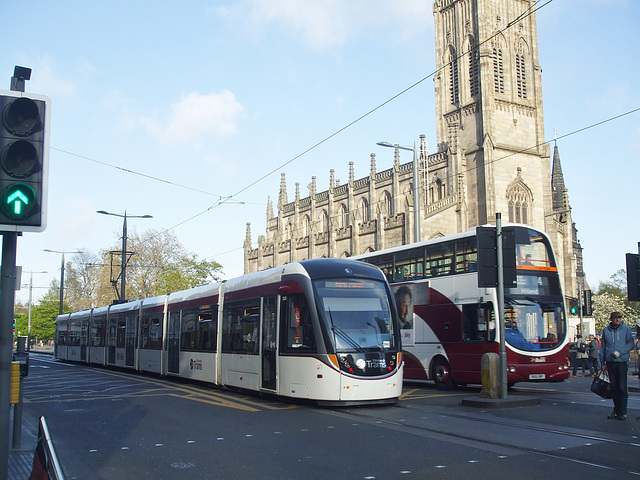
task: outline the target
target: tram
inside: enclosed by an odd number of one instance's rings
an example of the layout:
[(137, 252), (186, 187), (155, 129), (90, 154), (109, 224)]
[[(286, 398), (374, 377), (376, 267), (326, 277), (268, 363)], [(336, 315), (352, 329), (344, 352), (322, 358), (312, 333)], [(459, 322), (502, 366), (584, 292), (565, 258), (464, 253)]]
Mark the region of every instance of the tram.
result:
[(378, 266), (385, 274), (392, 287), (401, 320), (405, 381), (434, 381), (439, 388), (451, 390), (456, 384), (481, 383), (481, 358), (484, 353), (500, 351), (500, 329), (497, 322), (504, 321), (507, 364), (507, 383), (511, 385), (524, 381), (561, 381), (569, 377), (567, 322), (565, 303), (555, 257), (549, 238), (545, 233), (526, 225), (513, 224), (503, 227), (503, 231), (512, 231), (515, 238), (516, 287), (504, 289), (504, 319), (498, 318), (497, 288), (478, 288), (478, 245), (476, 228), (462, 233), (351, 257)]
[(221, 386), (316, 402), (321, 405), (344, 405), (397, 402), (402, 390), (402, 360), (399, 319), (388, 282), (379, 269), (361, 262), (342, 259), (316, 259), (297, 262), (228, 280), (161, 296), (59, 315), (56, 321), (55, 357), (60, 360), (127, 369), (196, 380)]

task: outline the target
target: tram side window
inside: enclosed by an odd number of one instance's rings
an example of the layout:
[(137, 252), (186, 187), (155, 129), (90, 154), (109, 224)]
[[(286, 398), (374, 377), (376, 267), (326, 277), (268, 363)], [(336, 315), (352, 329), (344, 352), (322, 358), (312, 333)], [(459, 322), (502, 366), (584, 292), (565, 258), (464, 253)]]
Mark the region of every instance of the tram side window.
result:
[(116, 348), (125, 348), (126, 321), (125, 318), (120, 318), (117, 320), (116, 341)]
[(456, 243), (456, 273), (474, 272), (478, 272), (477, 255), (477, 241), (476, 237), (466, 237), (468, 238), (459, 239)]
[(260, 299), (250, 299), (242, 301), (229, 303), (225, 305), (223, 318), (222, 345), (223, 352), (244, 352), (257, 353), (259, 349), (259, 327)]
[(56, 335), (57, 336), (56, 341), (58, 346), (66, 346), (67, 344), (67, 336), (66, 325), (64, 324), (59, 324), (57, 328)]
[(309, 307), (305, 295), (290, 295), (283, 304), (283, 314), (281, 331), (283, 347), (284, 351), (289, 353), (300, 352), (316, 352), (316, 346), (315, 336)]
[(216, 351), (217, 345), (217, 330), (216, 326), (217, 312), (217, 306), (206, 305), (200, 307), (185, 309), (182, 312), (181, 345), (181, 350), (202, 351)]
[(93, 347), (105, 347), (106, 328), (105, 330), (106, 318), (102, 317), (92, 319), (91, 330), (91, 341), (90, 345)]
[(155, 350), (160, 350), (162, 345), (162, 318), (160, 314), (149, 316), (143, 316), (141, 326), (141, 348)]
[(68, 340), (68, 346), (80, 346), (80, 327), (75, 321), (69, 323)]
[(452, 270), (453, 265), (454, 247), (454, 241), (450, 241), (427, 247), (426, 268), (427, 277), (431, 277), (447, 275), (454, 273)]
[(495, 321), (493, 307), (489, 302), (484, 304), (471, 304), (463, 305), (463, 339), (467, 342), (480, 342), (493, 341), (495, 338)]

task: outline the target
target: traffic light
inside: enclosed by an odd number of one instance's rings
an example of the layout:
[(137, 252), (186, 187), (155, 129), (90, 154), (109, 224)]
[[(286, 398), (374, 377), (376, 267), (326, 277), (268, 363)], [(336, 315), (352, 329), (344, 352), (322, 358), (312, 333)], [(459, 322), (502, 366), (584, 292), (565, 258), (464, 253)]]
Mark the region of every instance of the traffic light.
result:
[(574, 316), (578, 315), (578, 311), (579, 305), (578, 299), (574, 298), (570, 298), (569, 305), (569, 314)]
[(592, 294), (591, 290), (584, 290), (583, 293), (583, 301), (582, 308), (583, 316), (587, 317), (591, 317), (593, 313), (592, 308)]
[(628, 301), (640, 301), (640, 255), (638, 254), (626, 253), (627, 288)]
[(23, 232), (42, 232), (46, 227), (47, 188), (49, 141), (50, 100), (44, 96), (15, 91), (0, 90), (0, 231)]

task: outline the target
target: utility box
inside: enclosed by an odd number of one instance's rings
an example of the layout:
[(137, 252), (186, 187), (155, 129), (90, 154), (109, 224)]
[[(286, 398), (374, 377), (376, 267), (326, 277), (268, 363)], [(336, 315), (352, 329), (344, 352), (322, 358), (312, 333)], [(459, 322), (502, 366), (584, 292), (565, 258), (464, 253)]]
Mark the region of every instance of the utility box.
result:
[(26, 336), (18, 336), (17, 339), (17, 350), (13, 354), (13, 362), (19, 363), (20, 369), (20, 376), (24, 377), (28, 376), (29, 366), (29, 353), (25, 349), (26, 342), (27, 338)]
[(481, 361), (481, 370), (482, 390), (479, 396), (486, 398), (499, 398), (500, 382), (499, 383), (500, 375), (499, 377), (500, 367), (500, 356), (496, 353), (491, 352), (483, 354)]

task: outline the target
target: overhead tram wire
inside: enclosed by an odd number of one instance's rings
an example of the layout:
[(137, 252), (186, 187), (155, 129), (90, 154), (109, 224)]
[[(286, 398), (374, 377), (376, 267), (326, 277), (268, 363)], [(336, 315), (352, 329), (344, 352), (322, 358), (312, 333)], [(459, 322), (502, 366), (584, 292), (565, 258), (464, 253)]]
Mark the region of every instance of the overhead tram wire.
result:
[(224, 198), (220, 195), (173, 182), (154, 176), (146, 174), (98, 160), (93, 158), (67, 151), (59, 148), (51, 147), (51, 150), (55, 150), (63, 153), (90, 161), (95, 163), (113, 168), (121, 171), (164, 183), (170, 185), (175, 186), (208, 195)]
[[(229, 201), (300, 158), (372, 114), (443, 70), (448, 65), (444, 65), (430, 74), (429, 74), (370, 110), (316, 143), (299, 154), (268, 172), (230, 196), (224, 197), (179, 184), (155, 177), (112, 165), (66, 151), (57, 149), (62, 152), (112, 167), (147, 178), (178, 186), (210, 195), (218, 196), (219, 200), (215, 202), (206, 209), (164, 230), (171, 230), (191, 221), (203, 215), (209, 211)], [(491, 36), (478, 44), (478, 47), (490, 41), (498, 35), (512, 27), (519, 21), (555, 1), (549, 0), (541, 5), (536, 2), (534, 7), (528, 9)], [(636, 109), (586, 127), (561, 137), (565, 137), (635, 112), (639, 109)], [(472, 50), (467, 50), (456, 56), (457, 61), (469, 54)], [(517, 152), (491, 161), (493, 163), (521, 152)], [(537, 148), (536, 145), (522, 151)]]
[[(442, 70), (446, 68), (447, 64), (424, 77), (367, 112), (323, 139), (294, 157), (270, 171), (229, 197), (231, 199), (249, 189), (278, 171), (331, 139), (372, 114), (378, 110), (434, 76)], [(507, 24), (507, 26), (499, 30), (490, 37), (478, 44), (478, 47), (490, 41), (498, 35), (507, 30), (516, 24), (516, 22), (529, 16), (555, 0), (549, 0), (542, 5), (536, 5), (532, 11), (531, 7)], [(471, 52), (471, 48), (456, 57), (456, 62)], [(218, 205), (212, 205), (207, 211), (213, 208)]]
[[(165, 230), (170, 230), (189, 222), (239, 195), (272, 175), (281, 169), (297, 160), (372, 114), (435, 75), (446, 67), (445, 65), (430, 74), (415, 82), (411, 85), (365, 113), (292, 158), (268, 172), (230, 196), (225, 197), (168, 181), (163, 179), (99, 161), (91, 158), (60, 149), (52, 148), (52, 149), (94, 162), (147, 178), (199, 192), (209, 195), (218, 196), (219, 200), (204, 210)], [(478, 46), (492, 40), (494, 37), (512, 27), (517, 21), (527, 17), (555, 0), (549, 0), (539, 7), (536, 2), (535, 8), (530, 12), (531, 8), (521, 14), (514, 20), (508, 23), (506, 27), (498, 31), (490, 37), (482, 42), (480, 42)], [(471, 52), (471, 49), (462, 53), (456, 57), (456, 62)]]

